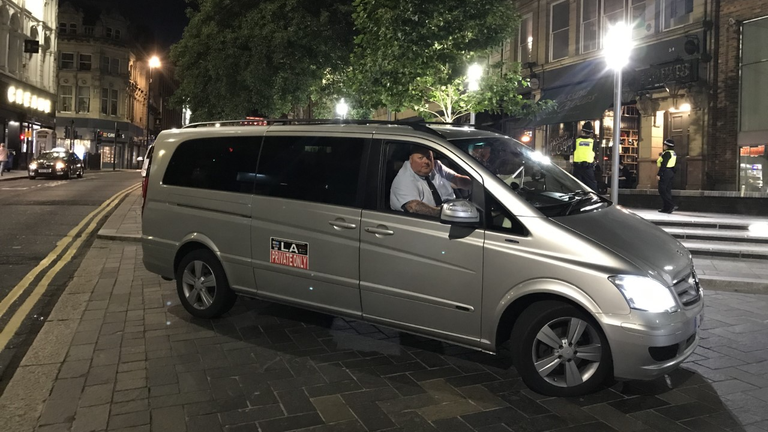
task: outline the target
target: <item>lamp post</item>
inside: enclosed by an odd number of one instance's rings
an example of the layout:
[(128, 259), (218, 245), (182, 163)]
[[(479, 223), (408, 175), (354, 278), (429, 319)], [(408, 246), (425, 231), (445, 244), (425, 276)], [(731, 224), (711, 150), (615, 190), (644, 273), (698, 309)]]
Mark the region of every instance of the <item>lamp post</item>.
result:
[(611, 201), (618, 205), (619, 165), (621, 150), (621, 110), (622, 70), (628, 64), (633, 44), (632, 40), (631, 27), (623, 22), (619, 22), (610, 27), (604, 40), (604, 55), (608, 68), (614, 70), (614, 115), (612, 165), (611, 186)]
[(340, 102), (337, 103), (335, 109), (336, 113), (341, 119), (345, 119), (347, 114), (349, 110), (349, 106), (348, 105), (345, 101), (343, 97)]
[(153, 56), (149, 61), (149, 70), (148, 93), (147, 107), (146, 134), (146, 146), (149, 147), (150, 135), (150, 115), (151, 93), (151, 87), (153, 78), (153, 69), (158, 68), (161, 66), (160, 60), (157, 56)]
[[(479, 64), (475, 63), (468, 67), (467, 74), (468, 87), (468, 91), (475, 91), (479, 90), (479, 81), (482, 77), (483, 73), (483, 68)], [(470, 124), (475, 125), (475, 112), (470, 110)]]

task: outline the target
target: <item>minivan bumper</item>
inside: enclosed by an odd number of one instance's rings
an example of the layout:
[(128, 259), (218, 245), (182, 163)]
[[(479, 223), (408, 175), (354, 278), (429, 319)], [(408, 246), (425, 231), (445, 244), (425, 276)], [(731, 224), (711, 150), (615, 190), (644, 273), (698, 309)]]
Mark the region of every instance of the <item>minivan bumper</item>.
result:
[(703, 299), (695, 307), (670, 314), (655, 314), (635, 311), (625, 316), (602, 317), (603, 328), (612, 350), (614, 371), (615, 378), (626, 380), (650, 380), (666, 374), (675, 369), (693, 353), (699, 342), (699, 327), (703, 318)]

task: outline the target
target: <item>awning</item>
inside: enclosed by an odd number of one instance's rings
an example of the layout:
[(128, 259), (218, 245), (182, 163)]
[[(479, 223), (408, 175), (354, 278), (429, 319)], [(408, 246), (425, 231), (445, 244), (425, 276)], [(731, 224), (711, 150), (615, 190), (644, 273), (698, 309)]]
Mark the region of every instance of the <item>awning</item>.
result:
[(534, 118), (521, 120), (516, 127), (521, 128), (528, 128), (545, 125), (572, 122), (586, 120), (600, 119), (607, 108), (611, 105), (613, 97), (613, 75), (596, 80), (584, 82), (543, 91), (542, 100), (553, 100), (558, 104), (554, 109), (541, 113)]

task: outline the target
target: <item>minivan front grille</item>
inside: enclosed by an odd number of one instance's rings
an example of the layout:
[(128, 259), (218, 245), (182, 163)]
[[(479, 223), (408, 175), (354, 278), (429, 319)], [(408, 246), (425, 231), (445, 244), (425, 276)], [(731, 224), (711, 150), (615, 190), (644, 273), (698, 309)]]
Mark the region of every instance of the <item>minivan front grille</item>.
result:
[(681, 303), (685, 307), (693, 306), (701, 300), (701, 289), (699, 281), (694, 270), (692, 273), (674, 285), (673, 288)]

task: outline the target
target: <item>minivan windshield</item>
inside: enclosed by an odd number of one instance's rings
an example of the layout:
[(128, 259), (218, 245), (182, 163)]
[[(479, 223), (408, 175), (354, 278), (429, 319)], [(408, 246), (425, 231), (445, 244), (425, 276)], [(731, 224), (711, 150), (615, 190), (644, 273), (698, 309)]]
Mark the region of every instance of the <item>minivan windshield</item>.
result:
[(594, 192), (582, 186), (568, 173), (556, 165), (547, 157), (510, 138), (498, 136), (492, 137), (454, 139), (449, 141), (471, 156), (513, 190), (547, 217), (565, 216), (599, 210), (608, 207), (611, 203)]

